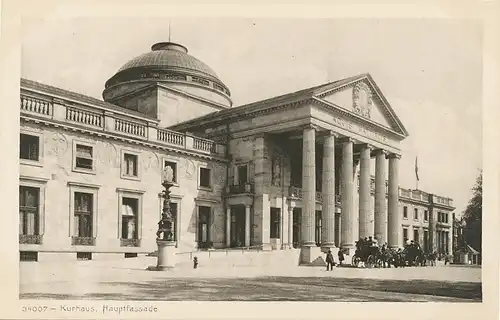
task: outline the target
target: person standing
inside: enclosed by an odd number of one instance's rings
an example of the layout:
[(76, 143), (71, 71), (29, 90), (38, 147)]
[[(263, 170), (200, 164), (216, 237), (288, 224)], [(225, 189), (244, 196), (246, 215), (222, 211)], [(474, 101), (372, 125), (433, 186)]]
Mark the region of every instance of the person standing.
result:
[(338, 252), (339, 265), (343, 265), (342, 264), (344, 260), (344, 255), (342, 250), (341, 248)]
[(326, 261), (327, 269), (325, 270), (330, 271), (334, 270), (333, 269), (334, 264), (333, 253), (332, 255), (331, 250), (328, 250), (326, 257)]

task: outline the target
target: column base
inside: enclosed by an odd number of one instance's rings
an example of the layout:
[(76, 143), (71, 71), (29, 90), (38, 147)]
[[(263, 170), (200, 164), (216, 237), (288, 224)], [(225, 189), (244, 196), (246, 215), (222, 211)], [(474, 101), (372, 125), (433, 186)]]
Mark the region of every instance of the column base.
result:
[(265, 251), (271, 251), (273, 249), (271, 243), (265, 243), (263, 244), (262, 245), (262, 250)]
[(321, 251), (321, 248), (316, 246), (317, 245), (303, 245), (300, 250), (300, 264), (303, 265), (307, 265), (311, 264), (316, 260), (319, 258), (323, 258), (323, 255)]
[(331, 250), (333, 254), (335, 248), (338, 253), (338, 248), (332, 243), (324, 243), (326, 244), (321, 244), (321, 252), (325, 253), (325, 254), (329, 251), (327, 250)]
[(170, 270), (174, 268), (176, 264), (176, 247), (175, 249), (176, 241), (167, 241), (157, 240), (158, 249), (157, 264), (156, 266), (149, 266), (146, 270), (153, 271), (165, 271)]

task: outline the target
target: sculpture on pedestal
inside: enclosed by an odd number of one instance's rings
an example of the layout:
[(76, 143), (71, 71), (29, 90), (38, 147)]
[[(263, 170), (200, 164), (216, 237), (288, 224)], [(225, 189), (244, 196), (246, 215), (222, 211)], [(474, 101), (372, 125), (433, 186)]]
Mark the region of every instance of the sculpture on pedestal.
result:
[(172, 226), (173, 226), (173, 220), (171, 212), (170, 203), (170, 189), (173, 185), (173, 170), (170, 166), (166, 166), (163, 172), (163, 180), (162, 185), (165, 189), (163, 190), (161, 195), (163, 199), (163, 206), (161, 218), (158, 224), (158, 230), (156, 233), (157, 240), (162, 241), (174, 241), (175, 237)]

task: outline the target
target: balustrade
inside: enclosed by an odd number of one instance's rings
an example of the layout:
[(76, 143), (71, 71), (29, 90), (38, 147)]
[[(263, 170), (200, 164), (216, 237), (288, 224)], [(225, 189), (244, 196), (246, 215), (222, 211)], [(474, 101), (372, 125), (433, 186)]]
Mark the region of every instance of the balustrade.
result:
[(128, 134), (142, 137), (146, 137), (146, 127), (145, 125), (132, 122), (120, 119), (115, 119), (115, 131), (116, 131)]
[(209, 152), (215, 152), (215, 142), (209, 140), (196, 137), (194, 137), (193, 144), (193, 148), (199, 150)]
[(120, 246), (123, 247), (140, 247), (141, 243), (141, 240), (139, 239), (120, 239)]
[(96, 113), (80, 109), (70, 107), (66, 107), (66, 118), (67, 120), (84, 124), (98, 127), (102, 127), (103, 121), (103, 115)]
[[(26, 112), (49, 116), (53, 119), (59, 121), (66, 121), (70, 123), (78, 123), (90, 127), (98, 128), (107, 132), (115, 132), (135, 137), (149, 140), (153, 142), (165, 143), (186, 149), (205, 153), (209, 153), (223, 155), (225, 150), (223, 145), (218, 145), (213, 141), (207, 139), (165, 129), (160, 129), (145, 123), (142, 123), (132, 117), (126, 119), (128, 116), (120, 114), (120, 118), (116, 117), (115, 112), (101, 107), (82, 107), (75, 105), (69, 106), (63, 101), (57, 100), (56, 106), (50, 101), (21, 94), (20, 99), (20, 105), (21, 113)], [(96, 110), (87, 110), (91, 108)]]
[(25, 96), (21, 96), (20, 102), (20, 106), (21, 110), (40, 114), (45, 115), (51, 115), (51, 111), (52, 103), (44, 100)]
[(173, 131), (161, 129), (158, 129), (157, 138), (160, 141), (175, 145), (184, 146), (185, 142), (185, 135), (181, 133)]

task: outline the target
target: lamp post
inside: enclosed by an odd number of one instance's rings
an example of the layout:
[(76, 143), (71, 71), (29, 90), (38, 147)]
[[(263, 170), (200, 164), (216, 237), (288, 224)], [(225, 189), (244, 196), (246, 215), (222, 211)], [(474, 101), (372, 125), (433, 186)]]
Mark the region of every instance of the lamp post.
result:
[(160, 221), (158, 223), (158, 230), (156, 233), (156, 241), (158, 248), (157, 263), (156, 267), (150, 268), (159, 271), (164, 271), (175, 267), (175, 258), (176, 250), (175, 246), (176, 244), (174, 230), (173, 226), (174, 220), (172, 217), (170, 205), (170, 189), (173, 185), (173, 170), (170, 166), (166, 166), (163, 172), (162, 183), (164, 189), (161, 194), (163, 201), (163, 207)]

